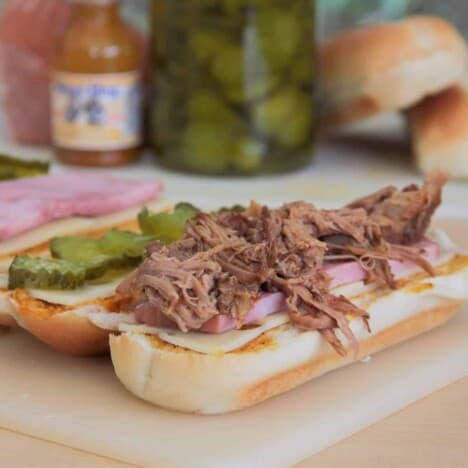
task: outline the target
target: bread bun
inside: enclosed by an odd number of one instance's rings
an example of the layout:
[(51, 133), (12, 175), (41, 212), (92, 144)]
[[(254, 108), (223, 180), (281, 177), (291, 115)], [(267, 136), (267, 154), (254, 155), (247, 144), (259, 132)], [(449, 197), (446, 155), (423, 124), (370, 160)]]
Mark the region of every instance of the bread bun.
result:
[[(20, 326), (50, 347), (64, 353), (79, 356), (88, 356), (109, 353), (109, 337), (110, 330), (101, 327), (92, 322), (89, 317), (91, 312), (101, 312), (105, 314), (119, 311), (122, 298), (115, 294), (89, 302), (72, 306), (64, 306), (48, 302), (32, 297), (24, 289), (9, 290), (0, 288), (0, 327), (15, 327)], [(65, 224), (60, 235), (84, 235), (88, 237), (99, 237), (111, 229), (139, 231), (137, 215), (143, 206), (137, 206), (113, 214), (93, 219), (93, 228), (81, 229), (77, 230), (72, 222), (69, 230)], [(33, 243), (29, 246), (15, 251), (7, 251), (4, 244), (0, 261), (9, 262), (16, 255), (40, 255), (48, 251), (51, 235), (43, 236), (39, 245)], [(171, 205), (165, 202), (151, 201), (147, 204), (151, 209), (163, 211), (168, 209)], [(31, 237), (30, 233), (26, 233), (27, 238)], [(61, 220), (62, 225), (67, 220)]]
[(452, 177), (459, 178), (468, 178), (468, 87), (460, 85), (450, 88), (434, 96), (429, 97), (411, 109), (408, 113), (411, 130), (412, 145), (417, 166), (423, 172), (428, 172), (434, 169), (442, 170)]
[(467, 62), (467, 48), (464, 39), (454, 26), (441, 18), (426, 16), (414, 16), (395, 23), (368, 26), (346, 32), (326, 42), (321, 46), (319, 54), (321, 91), (323, 96), (323, 126), (327, 128), (346, 124), (384, 112), (404, 109), (416, 103), (426, 96), (440, 91), (458, 82), (463, 76)]
[(48, 303), (31, 297), (23, 290), (16, 290), (11, 292), (11, 303), (15, 309), (14, 314), (19, 325), (38, 339), (50, 347), (63, 353), (78, 356), (89, 356), (107, 353), (109, 349), (109, 330), (99, 327), (89, 320), (89, 311), (98, 311), (111, 312), (119, 310), (121, 299), (117, 296), (113, 296), (86, 304), (69, 307)]
[[(149, 335), (134, 329), (121, 334), (110, 336), (111, 355), (116, 375), (128, 390), (137, 396), (159, 406), (181, 411), (206, 414), (223, 413), (250, 406), (295, 387), (317, 376), (356, 361), (351, 350), (346, 357), (340, 356), (317, 331), (300, 331), (289, 322), (263, 333), (242, 347), (226, 353), (204, 354), (189, 349), (189, 340), (179, 346), (164, 341), (157, 335)], [(351, 300), (367, 310), (370, 316), (371, 335), (361, 319), (352, 320), (350, 326), (360, 343), (359, 359), (429, 330), (446, 322), (468, 298), (468, 256), (458, 255), (437, 266), (438, 277), (430, 278), (422, 272), (404, 278), (397, 290), (391, 290), (384, 287), (352, 296)]]
[[(291, 389), (327, 372), (355, 361), (349, 352), (347, 357), (341, 357), (330, 347), (317, 358), (313, 350), (314, 332), (300, 334), (292, 341), (288, 339), (289, 330), (286, 325), (272, 331), (274, 338), (273, 346), (259, 338), (256, 347), (249, 352), (232, 352), (222, 356), (201, 354), (168, 344), (143, 334), (125, 334), (110, 337), (111, 355), (116, 375), (128, 390), (140, 398), (162, 407), (180, 411), (207, 414), (225, 413), (248, 407)], [(368, 356), (404, 340), (429, 330), (444, 323), (455, 314), (460, 305), (460, 301), (446, 300), (437, 307), (431, 308), (376, 334), (361, 342), (358, 359)]]

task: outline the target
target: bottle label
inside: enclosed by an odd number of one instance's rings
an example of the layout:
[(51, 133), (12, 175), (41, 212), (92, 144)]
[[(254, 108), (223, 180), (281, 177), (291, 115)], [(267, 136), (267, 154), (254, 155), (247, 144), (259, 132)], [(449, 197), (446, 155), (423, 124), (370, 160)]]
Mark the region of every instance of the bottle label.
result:
[(137, 147), (141, 142), (141, 117), (140, 113), (141, 95), (141, 86), (138, 72), (133, 72), (106, 74), (88, 74), (65, 72), (57, 72), (54, 76), (51, 92), (52, 96), (52, 134), (55, 145), (66, 149), (89, 150), (116, 150)]

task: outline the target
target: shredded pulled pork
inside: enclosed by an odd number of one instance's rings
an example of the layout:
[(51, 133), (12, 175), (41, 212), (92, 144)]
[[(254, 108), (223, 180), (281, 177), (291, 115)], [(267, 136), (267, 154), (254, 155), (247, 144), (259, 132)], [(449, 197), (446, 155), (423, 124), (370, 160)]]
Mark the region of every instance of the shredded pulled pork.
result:
[(417, 249), (406, 245), (421, 240), (440, 201), (445, 178), (437, 173), (429, 175), (422, 189), (412, 186), (402, 191), (389, 187), (338, 210), (319, 210), (309, 203), (297, 202), (286, 204), (278, 209), (270, 209), (253, 201), (245, 212), (225, 211), (215, 215), (200, 213), (187, 223), (185, 236), (181, 240), (166, 246), (159, 243), (151, 245), (141, 266), (120, 286), (119, 292), (133, 296), (135, 314), (162, 313), (183, 331), (198, 330), (210, 319), (219, 314), (225, 314), (235, 319), (240, 327), (256, 299), (264, 293), (281, 291), (285, 295), (287, 308), (292, 322), (300, 329), (318, 330), (341, 355), (347, 354), (345, 346), (336, 335), (335, 330), (340, 329), (353, 353), (358, 353), (358, 342), (349, 326), (349, 317), (361, 317), (369, 330), (368, 314), (342, 296), (334, 295), (330, 290), (330, 280), (324, 268), (324, 261), (338, 261), (352, 258), (360, 262), (367, 272), (367, 280), (385, 282), (392, 288), (396, 286), (388, 260), (409, 260), (432, 274), (432, 268)]
[(395, 244), (407, 244), (415, 242), (423, 236), (429, 226), (433, 214), (441, 201), (442, 189), (447, 181), (446, 175), (438, 170), (428, 174), (422, 189), (413, 184), (399, 191), (394, 187), (388, 187), (372, 195), (360, 199), (348, 205), (348, 208), (363, 208), (371, 219), (380, 226), (384, 239)]

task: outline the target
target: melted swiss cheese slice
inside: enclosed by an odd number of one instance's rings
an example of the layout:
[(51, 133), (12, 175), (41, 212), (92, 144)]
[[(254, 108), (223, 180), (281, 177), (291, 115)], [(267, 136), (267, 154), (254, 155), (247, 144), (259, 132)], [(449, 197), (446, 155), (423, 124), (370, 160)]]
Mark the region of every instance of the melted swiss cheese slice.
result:
[(184, 333), (179, 330), (145, 326), (147, 325), (131, 325), (123, 324), (119, 326), (119, 331), (156, 335), (164, 341), (171, 344), (189, 349), (205, 354), (215, 354), (226, 353), (242, 347), (267, 331), (289, 322), (288, 314), (284, 313), (275, 313), (264, 318), (256, 327), (243, 330), (233, 330), (219, 334), (213, 334), (192, 332)]
[(53, 290), (31, 289), (26, 290), (31, 297), (55, 304), (58, 304), (66, 306), (73, 306), (84, 303), (106, 298), (112, 296), (115, 292), (116, 288), (124, 278), (122, 277), (111, 282), (94, 285), (88, 285), (72, 290)]

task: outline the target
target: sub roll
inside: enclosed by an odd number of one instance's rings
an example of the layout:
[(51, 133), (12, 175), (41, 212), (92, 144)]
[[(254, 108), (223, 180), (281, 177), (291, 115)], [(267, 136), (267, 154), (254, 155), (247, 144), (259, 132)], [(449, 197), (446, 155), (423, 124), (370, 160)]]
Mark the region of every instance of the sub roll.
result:
[(428, 231), (432, 216), (440, 202), (445, 175), (431, 172), (422, 187), (411, 185), (402, 190), (388, 187), (336, 210), (321, 210), (302, 200), (273, 209), (253, 202), (248, 208), (214, 213), (199, 212), (187, 222), (185, 236), (171, 244), (154, 243), (149, 246), (145, 260), (118, 288), (118, 293), (129, 298), (127, 313), (133, 314), (136, 324), (122, 324), (110, 338), (111, 356), (117, 376), (133, 394), (156, 405), (181, 411), (208, 414), (229, 412), (256, 404), (336, 368), (353, 362), (447, 322), (467, 298), (468, 257), (458, 251), (444, 234)]

